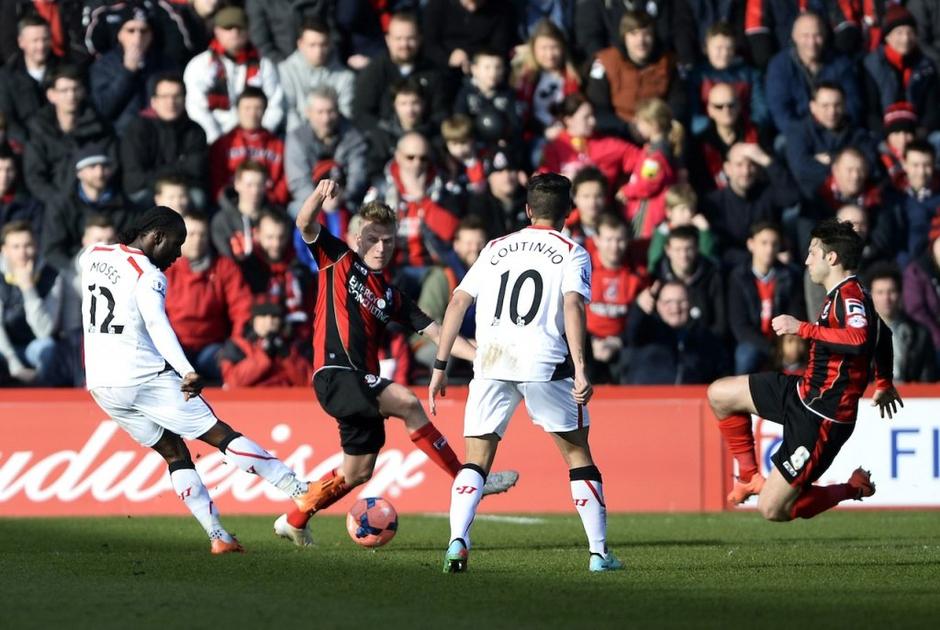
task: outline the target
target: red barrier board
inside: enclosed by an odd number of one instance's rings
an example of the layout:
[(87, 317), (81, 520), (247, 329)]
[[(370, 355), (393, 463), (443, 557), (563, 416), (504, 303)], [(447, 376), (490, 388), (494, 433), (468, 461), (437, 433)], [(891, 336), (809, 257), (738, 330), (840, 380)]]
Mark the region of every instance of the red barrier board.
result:
[[(0, 514), (5, 516), (186, 514), (173, 492), (163, 460), (155, 453), (136, 444), (98, 408), (86, 392), (80, 391), (0, 390)], [(702, 388), (602, 388), (590, 405), (592, 451), (604, 477), (607, 506), (612, 511), (696, 511), (721, 509), (725, 465), (717, 429), (704, 405)], [(317, 478), (341, 461), (336, 423), (322, 412), (310, 390), (209, 390), (205, 396), (220, 417), (279, 456), (304, 477)], [(527, 419), (523, 405), (514, 417), (497, 457), (496, 469), (513, 468), (521, 473), (519, 485), (507, 494), (487, 498), (485, 512), (558, 512), (572, 509), (566, 467), (551, 438)], [(402, 512), (443, 512), (448, 510), (450, 479), (413, 446), (401, 421), (389, 420), (387, 427), (388, 440), (372, 480), (334, 509), (337, 513), (358, 496), (385, 496)], [(277, 513), (286, 505), (279, 491), (223, 462), (225, 457), (204, 443), (190, 442), (196, 464), (222, 513)], [(463, 411), (467, 391), (450, 387), (434, 421), (461, 456)]]
[[(86, 392), (75, 390), (0, 390), (0, 516), (186, 514), (172, 491), (164, 462), (157, 454), (136, 444), (101, 412)], [(667, 387), (601, 387), (590, 404), (592, 452), (602, 474), (609, 511), (697, 512), (722, 510), (732, 470), (702, 387)], [(940, 506), (940, 386), (906, 386), (900, 391), (909, 404), (894, 422), (882, 421), (863, 399), (858, 429), (824, 482), (841, 481), (842, 467), (869, 464), (880, 483), (877, 507)], [(300, 389), (209, 390), (205, 396), (222, 419), (275, 453), (306, 478), (317, 478), (340, 463), (341, 454), (335, 422), (323, 413), (310, 390)], [(490, 497), (481, 505), (484, 512), (564, 512), (572, 509), (566, 468), (550, 437), (528, 420), (522, 405), (511, 423), (497, 457), (496, 469), (514, 468), (522, 474), (519, 485), (507, 494)], [(388, 421), (388, 438), (373, 479), (332, 510), (341, 514), (356, 497), (385, 496), (403, 513), (447, 511), (451, 480), (412, 445), (400, 420)], [(190, 443), (199, 470), (223, 513), (278, 513), (287, 505), (277, 490), (227, 464), (221, 454), (201, 442)], [(465, 389), (450, 388), (433, 421), (461, 455)], [(758, 426), (758, 438), (765, 470), (776, 439), (768, 422)], [(422, 398), (426, 390), (414, 390)]]

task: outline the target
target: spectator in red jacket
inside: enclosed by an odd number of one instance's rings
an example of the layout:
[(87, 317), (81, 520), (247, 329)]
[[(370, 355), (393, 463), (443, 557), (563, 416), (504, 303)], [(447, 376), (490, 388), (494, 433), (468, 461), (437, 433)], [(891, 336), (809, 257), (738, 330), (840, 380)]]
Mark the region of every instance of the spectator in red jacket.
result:
[(622, 336), (625, 329), (628, 309), (645, 285), (645, 278), (633, 270), (626, 262), (628, 239), (628, 225), (620, 214), (606, 213), (598, 217), (597, 232), (593, 239), (595, 243), (595, 252), (592, 258), (591, 301), (587, 311), (587, 328), (591, 344), (589, 367), (591, 371), (591, 381), (595, 383), (619, 383), (619, 372), (617, 368), (624, 341)]
[(675, 181), (676, 177), (672, 159), (680, 156), (684, 133), (681, 124), (674, 120), (669, 106), (660, 99), (652, 99), (640, 104), (636, 112), (637, 134), (646, 142), (641, 149), (629, 144), (623, 158), (624, 170), (630, 174), (628, 182), (618, 190), (617, 199), (624, 203), (626, 215), (631, 224), (632, 237), (648, 242), (654, 230), (665, 218), (665, 196), (667, 188)]
[(297, 259), (291, 240), (293, 226), (285, 213), (266, 210), (261, 213), (255, 232), (256, 245), (251, 254), (239, 262), (243, 275), (251, 293), (255, 296), (266, 296), (271, 301), (277, 302), (283, 309), (284, 322), (294, 331), (294, 338), (308, 339), (312, 330), (315, 290), (315, 281), (309, 269)]
[(223, 189), (231, 183), (237, 167), (247, 159), (256, 162), (267, 168), (267, 197), (272, 204), (285, 205), (290, 200), (284, 170), (284, 142), (261, 125), (267, 106), (267, 97), (260, 88), (248, 86), (239, 96), (236, 102), (238, 125), (220, 138), (211, 146), (209, 164), (210, 198), (215, 201)]
[(289, 329), (285, 324), (283, 306), (277, 301), (262, 297), (251, 306), (251, 319), (242, 337), (230, 338), (225, 344), (220, 353), (222, 380), (226, 388), (241, 387), (309, 386), (313, 372), (311, 362), (303, 356), (299, 343), (291, 340)]
[(184, 218), (188, 235), (181, 248), (181, 256), (166, 272), (168, 288), (166, 302), (167, 315), (187, 357), (200, 374), (211, 380), (221, 380), (221, 375), (218, 358), (219, 351), (230, 337), (241, 335), (250, 316), (251, 295), (236, 264), (230, 258), (215, 255), (210, 248), (207, 216), (199, 212), (191, 210)]
[(596, 121), (593, 105), (580, 93), (568, 95), (555, 110), (556, 116), (565, 127), (554, 140), (545, 145), (538, 172), (555, 172), (572, 179), (576, 173), (586, 166), (594, 166), (601, 170), (608, 179), (608, 185), (612, 188), (616, 186), (623, 173), (623, 156), (631, 145), (620, 138), (596, 134)]

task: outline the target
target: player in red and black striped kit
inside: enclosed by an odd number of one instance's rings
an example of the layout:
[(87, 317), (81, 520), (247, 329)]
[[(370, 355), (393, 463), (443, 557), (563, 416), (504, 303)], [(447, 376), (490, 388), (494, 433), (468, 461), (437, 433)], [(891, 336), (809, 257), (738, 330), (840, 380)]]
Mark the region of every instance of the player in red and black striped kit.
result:
[[(440, 326), (419, 309), (412, 299), (386, 280), (383, 272), (394, 256), (397, 219), (395, 212), (386, 205), (375, 202), (364, 204), (359, 213), (362, 219), (356, 251), (321, 227), (317, 217), (325, 200), (338, 194), (338, 185), (333, 180), (322, 180), (298, 213), (296, 223), (320, 269), (319, 289), (315, 308), (313, 344), (314, 356), (314, 388), (321, 407), (337, 420), (344, 456), (342, 465), (310, 486), (319, 488), (320, 495), (310, 513), (296, 510), (277, 519), (274, 532), (302, 547), (312, 542), (307, 525), (312, 514), (333, 504), (353, 489), (371, 478), (378, 454), (385, 441), (384, 419), (394, 416), (403, 420), (413, 442), (437, 465), (454, 478), (462, 466), (447, 441), (428, 419), (420, 402), (410, 389), (379, 376), (378, 354), (386, 326), (394, 322), (426, 336), (436, 344), (440, 336)], [(491, 475), (483, 494), (502, 492), (513, 486), (519, 474), (508, 471)], [(476, 349), (461, 337), (455, 347), (455, 356), (471, 361)]]
[[(828, 295), (816, 323), (801, 322), (788, 315), (777, 316), (771, 323), (777, 335), (796, 334), (810, 341), (808, 370), (801, 376), (767, 373), (722, 378), (709, 387), (708, 396), (723, 436), (738, 465), (738, 477), (727, 500), (736, 505), (757, 493), (759, 511), (767, 520), (788, 521), (797, 518), (811, 518), (845, 500), (870, 496), (876, 491), (868, 472), (858, 467), (846, 483), (827, 486), (812, 485), (824, 473), (854, 429), (859, 401), (874, 371), (875, 390), (872, 403), (891, 418), (903, 402), (892, 384), (893, 356), (891, 332), (875, 312), (871, 299), (854, 274), (864, 245), (849, 223), (832, 220), (823, 221), (813, 232), (806, 263), (812, 281), (826, 287)], [(758, 471), (750, 414), (783, 424), (783, 441), (772, 459), (774, 467), (766, 481)]]

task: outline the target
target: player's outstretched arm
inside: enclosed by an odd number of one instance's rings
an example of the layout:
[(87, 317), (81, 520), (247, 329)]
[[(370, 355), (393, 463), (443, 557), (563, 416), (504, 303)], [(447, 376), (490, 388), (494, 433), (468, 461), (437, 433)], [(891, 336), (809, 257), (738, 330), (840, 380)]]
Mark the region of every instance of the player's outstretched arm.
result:
[(564, 294), (564, 316), (565, 332), (569, 350), (575, 369), (573, 396), (577, 404), (586, 404), (593, 395), (593, 388), (587, 376), (584, 347), (586, 334), (586, 316), (584, 298), (579, 292), (569, 291)]
[(336, 196), (338, 189), (337, 183), (332, 180), (326, 179), (320, 181), (314, 191), (304, 202), (296, 218), (296, 224), (306, 242), (312, 242), (316, 240), (320, 230), (319, 215), (325, 200)]
[[(456, 290), (448, 306), (436, 341), (438, 348), (434, 367), (429, 385), (428, 403), (432, 415), (436, 415), (436, 394), (446, 395), (446, 364), (452, 352), (459, 357), (472, 359), (475, 354), (475, 349), (465, 340), (461, 340), (469, 349), (469, 353), (465, 354), (455, 348), (460, 326), (468, 309), (473, 302), (473, 297), (461, 290)], [(438, 328), (436, 324), (431, 324), (425, 331)]]

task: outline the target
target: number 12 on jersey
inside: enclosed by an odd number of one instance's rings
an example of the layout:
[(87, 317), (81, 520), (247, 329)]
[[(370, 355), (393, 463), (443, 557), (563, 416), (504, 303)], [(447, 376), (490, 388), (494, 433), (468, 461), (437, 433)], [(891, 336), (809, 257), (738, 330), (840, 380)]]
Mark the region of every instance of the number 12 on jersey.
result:
[[(509, 298), (509, 315), (510, 321), (519, 326), (526, 326), (534, 321), (538, 313), (542, 300), (544, 284), (542, 276), (537, 270), (529, 269), (520, 274), (513, 284)], [(503, 315), (506, 292), (509, 286), (510, 271), (508, 270), (500, 275), (500, 286), (494, 316), (494, 322), (501, 319)], [(531, 301), (528, 306), (528, 310), (522, 315), (519, 311), (521, 294), (531, 279), (532, 291)]]
[[(98, 332), (108, 334), (122, 334), (124, 327), (123, 325), (110, 325), (114, 318), (114, 312), (116, 303), (112, 293), (107, 287), (99, 287), (94, 284), (87, 286), (90, 293), (89, 321), (90, 325), (87, 332)], [(106, 302), (107, 312), (101, 322), (100, 327), (97, 331), (95, 330), (97, 318), (98, 297), (96, 294), (96, 290)]]

